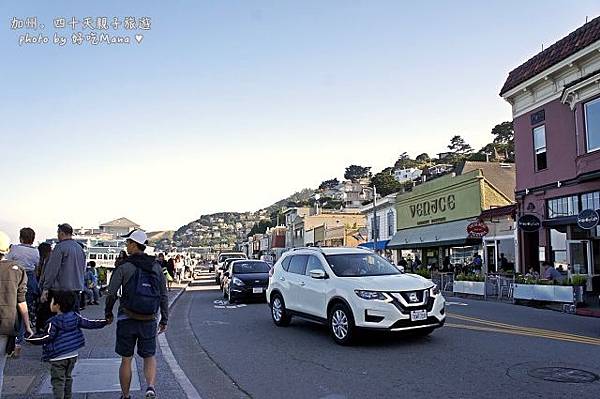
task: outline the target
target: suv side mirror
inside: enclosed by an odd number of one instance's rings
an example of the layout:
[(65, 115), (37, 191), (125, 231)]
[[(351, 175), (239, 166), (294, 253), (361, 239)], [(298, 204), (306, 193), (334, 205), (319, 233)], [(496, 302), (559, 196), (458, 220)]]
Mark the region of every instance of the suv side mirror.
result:
[(310, 277), (316, 279), (323, 279), (327, 278), (325, 271), (317, 269), (313, 270), (312, 269), (309, 273)]

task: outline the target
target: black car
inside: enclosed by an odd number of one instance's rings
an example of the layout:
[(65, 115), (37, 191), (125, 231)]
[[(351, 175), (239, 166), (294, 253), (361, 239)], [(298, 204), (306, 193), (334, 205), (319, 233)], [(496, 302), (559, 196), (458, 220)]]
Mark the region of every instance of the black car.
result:
[(227, 271), (230, 267), (231, 263), (236, 260), (242, 260), (245, 258), (229, 258), (224, 261), (224, 262), (222, 266), (217, 266), (217, 268), (215, 272), (215, 282), (220, 285), (220, 288), (223, 288), (223, 279), (225, 271)]
[(271, 267), (268, 263), (258, 260), (237, 260), (232, 262), (224, 274), (223, 285), (223, 292), (224, 298), (228, 298), (231, 304), (240, 299), (264, 299), (266, 294), (266, 290), (268, 286), (269, 274)]

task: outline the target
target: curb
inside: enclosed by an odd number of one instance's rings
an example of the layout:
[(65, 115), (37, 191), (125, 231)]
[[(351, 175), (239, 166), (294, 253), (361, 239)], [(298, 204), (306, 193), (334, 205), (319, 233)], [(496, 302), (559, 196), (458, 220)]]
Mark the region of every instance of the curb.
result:
[[(198, 399), (202, 399), (202, 398), (194, 386), (179, 365), (171, 349), (166, 337), (166, 333), (158, 335), (158, 342), (163, 356), (175, 378), (187, 397), (187, 398)], [(189, 283), (179, 291), (173, 299), (169, 301), (169, 310), (187, 289), (189, 285)]]

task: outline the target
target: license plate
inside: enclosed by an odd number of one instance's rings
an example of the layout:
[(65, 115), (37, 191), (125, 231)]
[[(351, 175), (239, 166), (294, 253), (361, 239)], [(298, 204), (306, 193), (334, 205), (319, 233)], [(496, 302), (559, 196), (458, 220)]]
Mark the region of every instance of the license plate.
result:
[(426, 320), (427, 318), (427, 311), (425, 310), (414, 310), (416, 311), (411, 311), (410, 317), (411, 315), (411, 321), (419, 321)]
[(258, 294), (263, 292), (263, 288), (253, 288), (253, 293)]

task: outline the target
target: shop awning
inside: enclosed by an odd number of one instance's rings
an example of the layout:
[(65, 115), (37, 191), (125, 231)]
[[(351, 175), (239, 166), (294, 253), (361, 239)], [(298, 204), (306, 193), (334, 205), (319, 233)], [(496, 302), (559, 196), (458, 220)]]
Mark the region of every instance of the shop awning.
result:
[(384, 250), (386, 247), (390, 240), (377, 240), (376, 244), (372, 241), (360, 244), (357, 246), (373, 250)]
[(467, 238), (467, 227), (473, 220), (458, 220), (460, 221), (421, 226), (409, 229), (402, 230), (398, 230), (387, 246), (390, 249), (410, 249), (447, 246), (473, 245), (481, 242), (481, 239), (477, 239)]

